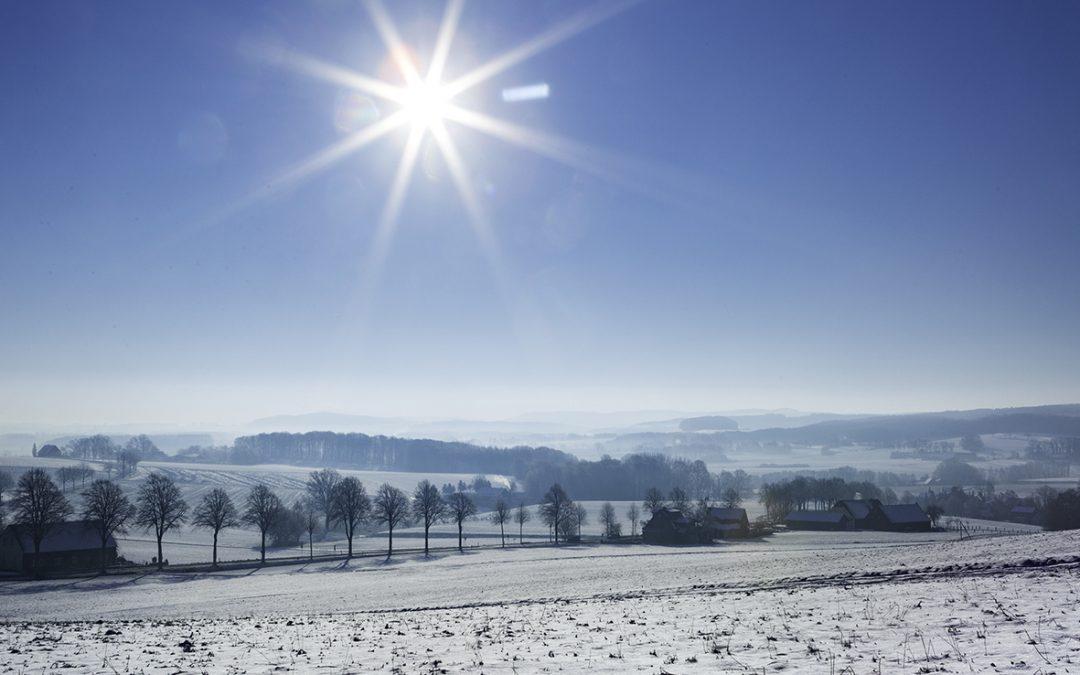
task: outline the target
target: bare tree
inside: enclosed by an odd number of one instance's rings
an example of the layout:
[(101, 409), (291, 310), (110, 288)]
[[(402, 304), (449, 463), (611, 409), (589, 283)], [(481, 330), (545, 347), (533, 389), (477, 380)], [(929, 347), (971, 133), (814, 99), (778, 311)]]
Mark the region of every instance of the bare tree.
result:
[(687, 515), (687, 510), (691, 504), (688, 496), (684, 490), (680, 487), (676, 486), (669, 492), (669, 501), (671, 502), (672, 508), (680, 511), (685, 515)]
[(736, 488), (732, 487), (725, 490), (721, 497), (721, 500), (725, 508), (733, 509), (734, 508), (738, 508), (742, 501), (742, 498), (739, 492)]
[(132, 451), (141, 459), (159, 454), (160, 450), (152, 440), (146, 435), (142, 434), (131, 437), (124, 445), (124, 449)]
[(162, 552), (162, 539), (166, 532), (184, 522), (189, 508), (179, 489), (170, 478), (160, 473), (151, 473), (140, 487), (136, 501), (138, 509), (135, 520), (135, 525), (154, 533), (157, 544), (157, 564), (159, 571), (164, 563)]
[(15, 484), (14, 480), (11, 475), (11, 474), (5, 471), (0, 471), (0, 513), (2, 513), (3, 501), (3, 496), (4, 492), (9, 491)]
[[(66, 444), (68, 455), (75, 458), (92, 459), (112, 459), (119, 448), (113, 443), (110, 437), (98, 434), (93, 436), (73, 439)], [(39, 454), (49, 446), (45, 445), (39, 450)]]
[(601, 507), (600, 518), (601, 523), (604, 527), (605, 537), (609, 539), (616, 538), (618, 535), (619, 522), (613, 505), (609, 502), (605, 502)]
[(542, 521), (551, 528), (553, 528), (555, 544), (558, 544), (560, 527), (565, 523), (572, 502), (563, 488), (557, 483), (551, 486), (544, 496), (540, 508), (540, 513)]
[(636, 536), (640, 519), (640, 512), (636, 503), (632, 503), (627, 511), (627, 516), (631, 524), (631, 536)]
[(119, 486), (108, 480), (96, 480), (82, 493), (83, 503), (83, 518), (93, 522), (99, 533), (101, 542), (101, 572), (105, 571), (107, 559), (106, 550), (110, 536), (127, 532), (127, 522), (134, 517), (136, 510)]
[(576, 530), (576, 534), (580, 539), (581, 533), (581, 527), (588, 523), (588, 513), (586, 508), (581, 504), (575, 504), (573, 512), (573, 522)]
[(577, 530), (576, 521), (576, 508), (574, 503), (570, 501), (567, 506), (558, 522), (559, 531), (563, 533), (563, 539), (565, 543)]
[(18, 480), (11, 502), (14, 523), (28, 531), (34, 548), (33, 573), (37, 576), (37, 565), (41, 543), (52, 530), (72, 513), (72, 507), (43, 468), (33, 468), (24, 473)]
[(514, 520), (519, 526), (519, 544), (523, 544), (523, 525), (531, 520), (532, 514), (522, 500), (515, 510), (514, 516)]
[(372, 504), (362, 483), (354, 477), (349, 476), (336, 482), (333, 488), (329, 505), (330, 523), (339, 524), (344, 528), (348, 544), (348, 558), (353, 556), (353, 540), (357, 527), (369, 517)]
[(60, 488), (61, 492), (66, 492), (68, 482), (73, 482), (73, 475), (74, 467), (64, 466), (56, 470), (55, 475), (60, 484)]
[(933, 527), (937, 527), (938, 522), (944, 513), (944, 511), (942, 507), (936, 504), (932, 504), (926, 508), (926, 512), (931, 521)]
[(313, 559), (313, 541), (314, 533), (318, 531), (321, 523), (321, 512), (316, 506), (313, 500), (308, 496), (303, 496), (297, 503), (297, 508), (301, 516), (303, 522), (304, 530), (307, 534), (309, 539), (309, 560)]
[(504, 500), (500, 499), (496, 502), (494, 509), (490, 515), (490, 519), (493, 524), (499, 524), (502, 544), (502, 547), (505, 547), (505, 524), (511, 519), (511, 510), (508, 504)]
[(646, 496), (643, 502), (643, 507), (646, 512), (654, 514), (665, 506), (665, 501), (662, 494), (659, 489), (652, 487), (646, 492)]
[(213, 552), (212, 564), (215, 569), (218, 563), (218, 539), (220, 531), (225, 528), (238, 527), (241, 523), (236, 509), (228, 493), (223, 488), (215, 488), (204, 496), (201, 502), (193, 513), (192, 526), (211, 530), (213, 534)]
[(138, 464), (141, 460), (142, 456), (138, 450), (125, 446), (125, 448), (119, 451), (116, 455), (117, 474), (122, 478), (135, 473)]
[(130, 438), (116, 454), (119, 475), (122, 477), (134, 474), (140, 461), (160, 454), (160, 450), (147, 435), (138, 435)]
[(387, 557), (392, 556), (393, 546), (393, 531), (397, 526), (408, 522), (409, 512), (409, 500), (404, 492), (388, 483), (384, 483), (378, 488), (374, 500), (374, 512), (377, 522), (387, 525), (388, 531), (388, 548)]
[(455, 492), (449, 499), (449, 510), (451, 517), (457, 525), (458, 533), (458, 537), (459, 551), (463, 550), (463, 524), (466, 519), (477, 513), (477, 509), (472, 499), (466, 494), (462, 492)]
[(325, 529), (330, 530), (333, 492), (334, 488), (341, 480), (341, 476), (335, 469), (326, 468), (321, 470), (310, 473), (306, 486), (306, 490), (314, 505), (323, 515)]
[(266, 536), (268, 532), (282, 515), (284, 507), (279, 497), (265, 484), (259, 483), (253, 487), (247, 498), (243, 515), (244, 522), (254, 525), (260, 530), (261, 542), (261, 562), (265, 563)]
[(424, 531), (424, 550), (425, 556), (429, 555), (429, 531), (431, 526), (445, 518), (447, 511), (447, 504), (443, 499), (438, 488), (428, 480), (422, 480), (415, 489), (411, 507), (414, 520), (422, 524)]

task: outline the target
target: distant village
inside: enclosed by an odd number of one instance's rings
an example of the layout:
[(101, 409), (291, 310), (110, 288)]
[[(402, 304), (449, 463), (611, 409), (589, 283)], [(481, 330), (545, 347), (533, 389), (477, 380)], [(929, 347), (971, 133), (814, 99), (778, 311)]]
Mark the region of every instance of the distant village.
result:
[[(896, 532), (927, 532), (932, 530), (931, 517), (917, 504), (884, 504), (878, 499), (847, 499), (838, 501), (834, 507), (826, 510), (799, 510), (790, 512), (783, 520), (783, 525), (790, 530), (870, 530)], [(709, 507), (703, 520), (690, 517), (678, 509), (663, 507), (653, 513), (652, 518), (643, 526), (642, 536), (645, 543), (662, 544), (695, 544), (708, 543), (719, 539), (742, 538), (773, 532), (771, 528), (762, 525), (752, 526), (744, 508)]]

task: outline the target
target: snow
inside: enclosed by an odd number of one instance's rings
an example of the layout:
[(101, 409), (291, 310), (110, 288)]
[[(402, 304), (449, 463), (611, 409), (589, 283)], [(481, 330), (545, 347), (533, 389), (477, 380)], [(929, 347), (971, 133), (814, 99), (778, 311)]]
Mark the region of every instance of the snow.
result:
[[(278, 670), (504, 672), (711, 672), (722, 671), (863, 672), (1069, 672), (1080, 651), (1076, 558), (1032, 561), (1077, 549), (1078, 533), (1058, 533), (945, 542), (834, 541), (845, 548), (804, 548), (806, 537), (779, 535), (774, 545), (678, 548), (616, 546), (494, 550), (434, 557), (301, 566), (209, 575), (152, 574), (142, 578), (4, 583), (0, 638), (7, 654), (0, 672), (71, 667), (86, 670), (233, 672)], [(860, 533), (814, 533), (832, 538)]]
[(434, 672), (718, 672), (755, 671), (830, 672), (1029, 672), (1036, 670), (1067, 672), (1078, 654), (1076, 571), (1056, 571), (966, 580), (934, 580), (863, 587), (812, 586), (752, 592), (718, 592), (683, 595), (662, 593), (629, 599), (612, 596), (529, 605), (507, 604), (417, 611), (329, 615), (309, 614), (243, 619), (78, 622), (61, 624), (1, 624), (0, 636), (8, 650), (7, 669), (15, 671), (71, 667), (106, 671), (177, 672), (357, 671)]
[(1080, 651), (1077, 593), (1080, 531), (957, 540), (954, 534), (909, 535), (865, 532), (789, 532), (761, 540), (702, 547), (654, 547), (639, 545), (486, 548), (431, 556), (410, 555), (204, 574), (165, 573), (84, 579), (0, 583), (0, 642), (7, 653), (0, 672), (49, 669), (234, 672), (273, 669), (526, 672), (555, 670), (619, 672), (700, 672), (789, 669), (793, 672), (866, 672), (1068, 672)]
[(211, 616), (244, 616), (280, 612), (284, 606), (295, 612), (353, 611), (357, 609), (395, 609), (592, 596), (598, 593), (633, 592), (678, 588), (751, 587), (842, 575), (860, 578), (896, 570), (974, 568), (997, 563), (1051, 557), (1079, 550), (1080, 533), (1051, 533), (958, 541), (953, 533), (941, 533), (935, 542), (921, 536), (867, 532), (786, 532), (763, 540), (696, 547), (620, 545), (519, 548), (489, 548), (439, 553), (426, 560), (422, 555), (400, 555), (387, 561), (382, 557), (197, 574), (167, 571), (136, 576), (0, 583), (0, 619), (30, 619), (37, 620)]

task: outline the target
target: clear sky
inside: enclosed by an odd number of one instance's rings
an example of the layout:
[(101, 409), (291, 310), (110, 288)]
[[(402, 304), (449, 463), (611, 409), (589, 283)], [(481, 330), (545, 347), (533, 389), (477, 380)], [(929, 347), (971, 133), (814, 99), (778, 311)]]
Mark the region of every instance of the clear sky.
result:
[[(542, 137), (548, 157), (450, 121), (445, 121), (492, 237), (486, 249), (436, 141), (427, 133), (379, 272), (372, 272), (372, 243), (410, 128), (408, 124), (300, 181), (276, 181), (304, 159), (392, 115), (398, 106), (290, 68), (281, 54), (300, 54), (402, 84), (366, 6), (354, 1), (306, 2), (8, 2), (0, 11), (0, 421), (235, 422), (263, 415), (324, 410), (357, 413), (498, 417), (536, 409), (578, 409), (794, 407), (813, 410), (892, 411), (1080, 401), (1080, 4), (1073, 2), (641, 2), (490, 77), (454, 100), (473, 110), (574, 143)], [(584, 3), (473, 1), (464, 6), (443, 79), (453, 79), (577, 15)], [(443, 3), (392, 2), (385, 9), (425, 69), (444, 13)], [(507, 103), (503, 89), (547, 83), (549, 97)]]

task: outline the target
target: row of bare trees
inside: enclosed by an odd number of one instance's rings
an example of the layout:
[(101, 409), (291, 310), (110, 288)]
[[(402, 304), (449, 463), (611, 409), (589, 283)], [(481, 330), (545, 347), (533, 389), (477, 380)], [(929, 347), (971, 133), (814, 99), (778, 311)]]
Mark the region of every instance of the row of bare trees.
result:
[[(362, 482), (329, 469), (311, 473), (305, 496), (290, 508), (265, 483), (252, 486), (240, 510), (226, 491), (218, 487), (206, 493), (192, 510), (177, 485), (165, 474), (152, 472), (139, 487), (132, 503), (120, 486), (109, 479), (94, 480), (83, 493), (83, 517), (97, 527), (101, 537), (103, 566), (108, 540), (134, 527), (153, 534), (157, 547), (156, 565), (160, 568), (165, 564), (163, 542), (167, 533), (186, 523), (212, 533), (213, 566), (217, 566), (219, 534), (224, 530), (246, 524), (260, 531), (260, 561), (265, 562), (267, 538), (287, 518), (308, 534), (309, 554), (313, 556), (313, 538), (319, 528), (339, 527), (347, 540), (349, 558), (353, 556), (353, 541), (359, 530), (370, 523), (386, 527), (388, 540), (387, 555), (392, 555), (394, 530), (414, 522), (424, 528), (424, 552), (428, 555), (431, 526), (450, 521), (457, 526), (459, 550), (463, 548), (464, 524), (479, 512), (471, 496), (461, 491), (446, 495), (433, 483), (424, 479), (416, 487), (411, 497), (391, 484), (382, 484), (370, 498)], [(73, 513), (72, 506), (44, 469), (30, 469), (17, 482), (11, 505), (15, 522), (27, 528), (38, 554), (44, 537)], [(556, 543), (579, 531), (586, 520), (585, 507), (575, 503), (557, 483), (548, 490), (539, 509), (541, 520), (550, 527)], [(506, 546), (506, 526), (512, 522), (519, 526), (519, 541), (523, 541), (523, 526), (533, 518), (523, 501), (513, 508), (503, 499), (498, 499), (488, 519), (500, 528), (501, 545)], [(606, 531), (613, 531), (604, 515)]]
[[(669, 507), (689, 515), (695, 506), (687, 492), (680, 487), (676, 486), (670, 490), (666, 500), (661, 491), (654, 487), (648, 489), (642, 506), (648, 513), (653, 514), (663, 508)], [(741, 492), (735, 488), (725, 489), (716, 503), (727, 508), (737, 508), (742, 502)], [(698, 508), (703, 504), (715, 503), (707, 494), (703, 494), (695, 501)]]
[[(379, 488), (373, 501), (369, 502), (362, 484), (355, 478), (342, 476), (332, 468), (310, 473), (307, 485), (308, 500), (323, 514), (324, 527), (341, 526), (348, 541), (349, 556), (352, 557), (352, 540), (356, 527), (370, 520), (369, 516), (374, 515), (375, 521), (386, 526), (388, 531), (388, 555), (392, 552), (394, 527), (415, 523), (424, 529), (424, 551), (427, 556), (430, 550), (430, 528), (442, 522), (452, 522), (457, 526), (459, 551), (463, 548), (465, 522), (479, 512), (470, 494), (460, 490), (453, 492), (442, 490), (426, 478), (417, 485), (410, 498), (401, 490), (385, 484)], [(521, 528), (531, 518), (523, 503), (514, 515), (505, 500), (498, 499), (490, 516), (492, 522), (500, 526), (502, 542), (505, 547), (505, 525), (515, 517)]]

